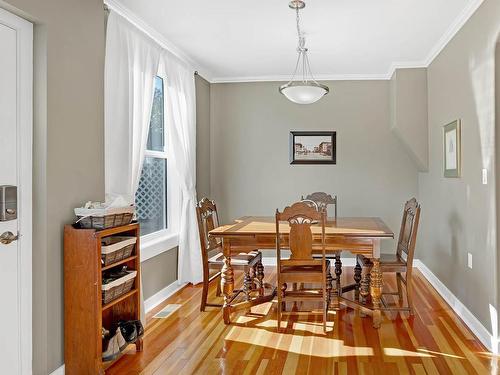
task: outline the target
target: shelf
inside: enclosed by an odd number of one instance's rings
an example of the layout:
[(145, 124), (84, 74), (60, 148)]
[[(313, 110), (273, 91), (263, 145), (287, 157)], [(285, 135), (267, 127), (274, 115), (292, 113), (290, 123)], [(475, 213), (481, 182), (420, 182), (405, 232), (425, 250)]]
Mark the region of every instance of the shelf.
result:
[(102, 307), (102, 311), (104, 311), (118, 303), (124, 300), (137, 293), (138, 292), (137, 287), (129, 292), (123, 295), (107, 304), (103, 306)]
[(101, 238), (118, 234), (131, 231), (138, 231), (139, 229), (139, 224), (135, 222), (132, 223), (124, 226), (120, 226), (101, 230), (95, 230), (95, 233), (96, 237)]
[(101, 270), (104, 271), (117, 266), (128, 262), (129, 261), (136, 259), (137, 257), (136, 255), (132, 255), (132, 256), (126, 258), (120, 261), (113, 263), (109, 265), (105, 266), (102, 267)]

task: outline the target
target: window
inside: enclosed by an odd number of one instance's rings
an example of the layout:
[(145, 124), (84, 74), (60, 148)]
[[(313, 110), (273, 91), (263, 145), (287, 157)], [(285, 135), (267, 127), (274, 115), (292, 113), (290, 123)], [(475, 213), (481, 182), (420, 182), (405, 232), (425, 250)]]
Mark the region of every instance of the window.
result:
[(166, 146), (166, 133), (164, 117), (164, 84), (162, 78), (156, 77), (149, 132), (147, 143), (147, 149), (139, 184), (135, 199), (137, 210), (137, 217), (141, 227), (141, 236), (163, 231), (165, 232), (169, 229), (168, 214), (168, 173), (168, 162)]

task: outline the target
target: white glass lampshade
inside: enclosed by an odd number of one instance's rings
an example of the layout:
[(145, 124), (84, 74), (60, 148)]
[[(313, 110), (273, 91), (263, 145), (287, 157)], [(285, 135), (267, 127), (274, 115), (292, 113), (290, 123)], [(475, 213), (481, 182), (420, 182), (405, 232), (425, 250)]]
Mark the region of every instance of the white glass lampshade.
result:
[(323, 85), (311, 82), (295, 82), (284, 85), (280, 87), (280, 92), (291, 101), (298, 104), (312, 104), (320, 99), (329, 92), (328, 87)]

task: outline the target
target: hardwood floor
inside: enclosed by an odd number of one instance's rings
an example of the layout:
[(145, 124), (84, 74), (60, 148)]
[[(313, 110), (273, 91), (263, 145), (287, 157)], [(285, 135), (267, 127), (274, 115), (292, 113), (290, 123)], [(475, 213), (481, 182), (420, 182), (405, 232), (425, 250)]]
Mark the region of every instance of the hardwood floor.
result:
[[(203, 314), (199, 310), (201, 286), (188, 286), (177, 293), (149, 314), (144, 340), (144, 352), (136, 354), (131, 345), (120, 360), (107, 370), (106, 374), (385, 374), (497, 374), (497, 357), (487, 351), (420, 273), (416, 269), (414, 277), (414, 292), (415, 314), (412, 318), (406, 313), (384, 313), (380, 330), (373, 329), (370, 317), (362, 318), (356, 311), (345, 309), (336, 314), (329, 313), (329, 329), (327, 335), (322, 334), (321, 315), (295, 316), (285, 316), (282, 323), (286, 330), (277, 334), (275, 306), (271, 303), (252, 308), (252, 314), (236, 316), (232, 325), (227, 326), (223, 323), (220, 308), (208, 308)], [(153, 315), (167, 304), (181, 304), (181, 308), (166, 319), (153, 319)], [(275, 273), (273, 267), (266, 267), (266, 281), (274, 283)], [(385, 281), (386, 288), (395, 288), (395, 279), (388, 274)], [(353, 268), (344, 268), (343, 278), (352, 281)], [(209, 292), (209, 300), (221, 302), (221, 298), (215, 297), (215, 283)], [(237, 274), (237, 285), (241, 285), (241, 274)]]

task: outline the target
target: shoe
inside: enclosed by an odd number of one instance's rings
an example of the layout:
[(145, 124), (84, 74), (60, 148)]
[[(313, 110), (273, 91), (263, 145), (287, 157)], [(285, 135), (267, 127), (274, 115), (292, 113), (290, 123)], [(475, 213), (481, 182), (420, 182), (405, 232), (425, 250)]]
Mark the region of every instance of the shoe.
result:
[(122, 334), (121, 329), (117, 329), (115, 336), (117, 337), (117, 341), (119, 348), (120, 352), (124, 350), (128, 345), (128, 343), (125, 339)]
[(136, 326), (137, 332), (137, 336), (138, 338), (143, 336), (144, 334), (144, 329), (141, 321), (139, 320), (135, 320), (133, 321)]
[(102, 329), (102, 337), (103, 339), (109, 336), (110, 332), (106, 329), (103, 326)]
[(104, 362), (111, 361), (115, 359), (119, 356), (121, 352), (119, 343), (118, 342), (118, 335), (116, 334), (108, 341), (108, 345), (106, 350), (102, 355), (102, 359)]
[(119, 329), (124, 339), (127, 343), (131, 343), (135, 342), (138, 336), (137, 331), (136, 324), (132, 321), (119, 321), (118, 324)]

